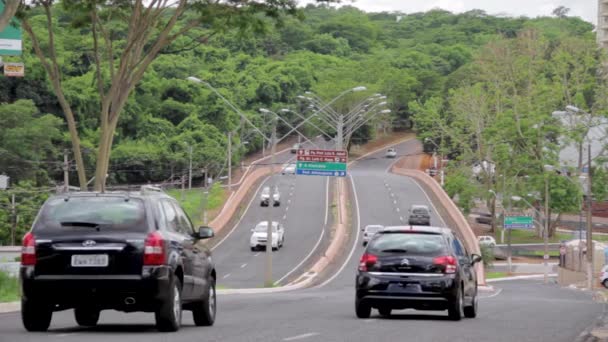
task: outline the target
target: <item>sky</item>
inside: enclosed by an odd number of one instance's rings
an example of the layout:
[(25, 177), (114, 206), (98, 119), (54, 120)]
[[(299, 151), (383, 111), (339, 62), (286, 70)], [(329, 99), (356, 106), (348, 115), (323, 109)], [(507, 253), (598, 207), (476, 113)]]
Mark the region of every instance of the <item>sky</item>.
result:
[[(492, 15), (523, 16), (531, 17), (551, 15), (552, 10), (560, 6), (564, 6), (571, 9), (569, 15), (581, 17), (585, 20), (595, 24), (597, 23), (597, 14), (598, 0), (356, 0), (353, 2), (350, 0), (343, 0), (342, 4), (352, 5), (368, 12), (397, 11), (408, 13), (426, 11), (436, 8), (440, 8), (458, 13), (474, 9), (481, 9)], [(301, 0), (302, 4), (310, 3), (314, 0)]]

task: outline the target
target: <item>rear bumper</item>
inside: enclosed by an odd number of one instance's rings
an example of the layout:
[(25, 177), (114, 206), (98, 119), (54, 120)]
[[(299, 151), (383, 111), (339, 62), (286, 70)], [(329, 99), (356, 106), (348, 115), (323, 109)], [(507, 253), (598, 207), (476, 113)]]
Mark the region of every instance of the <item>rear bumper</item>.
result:
[[(22, 267), (20, 271), (22, 292), (23, 299), (33, 300), (50, 304), (57, 310), (72, 308), (78, 306), (92, 306), (101, 309), (114, 309), (122, 311), (154, 311), (160, 302), (169, 294), (173, 273), (170, 266), (160, 266), (156, 267), (144, 267), (141, 275), (36, 275), (32, 267)], [(126, 298), (132, 298), (135, 302), (131, 304), (125, 303)]]
[(421, 310), (443, 310), (447, 309), (449, 302), (456, 298), (459, 289), (458, 282), (455, 275), (434, 275), (430, 276), (371, 274), (373, 273), (361, 272), (356, 276), (356, 299), (361, 302), (377, 308), (382, 307), (397, 309), (404, 309), (411, 308)]
[(430, 219), (422, 218), (411, 218), (409, 219), (408, 220), (408, 224), (411, 225), (430, 225)]

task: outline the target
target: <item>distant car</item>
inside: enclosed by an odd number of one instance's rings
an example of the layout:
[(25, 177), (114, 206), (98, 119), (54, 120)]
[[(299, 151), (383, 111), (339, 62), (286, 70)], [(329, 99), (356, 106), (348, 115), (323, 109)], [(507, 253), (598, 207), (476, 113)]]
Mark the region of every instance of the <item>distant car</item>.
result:
[(601, 270), (600, 277), (600, 281), (605, 288), (608, 288), (608, 265), (605, 265)]
[(425, 205), (412, 205), (410, 209), (409, 208), (409, 213), (408, 224), (413, 225), (431, 225), (430, 218), (430, 209)]
[[(265, 247), (267, 243), (267, 233), (268, 221), (265, 221), (258, 223), (254, 229), (252, 229), (252, 234), (250, 238), (250, 245), (251, 251), (256, 251), (260, 248)], [(272, 231), (272, 250), (277, 250), (283, 247), (284, 244), (285, 234), (284, 226), (275, 221), (273, 221)]]
[(480, 246), (485, 246), (492, 247), (492, 248), (496, 246), (496, 242), (493, 236), (479, 236), (478, 238), (478, 242)]
[(385, 158), (395, 158), (397, 156), (397, 152), (396, 152), (395, 148), (389, 148), (386, 152), (385, 156), (387, 157)]
[[(262, 189), (262, 192), (260, 196), (261, 206), (269, 206), (270, 202), (270, 196), (271, 192), (269, 186), (267, 186)], [(280, 193), (278, 189), (278, 187), (274, 187), (274, 190), (272, 194), (273, 198), (273, 206), (280, 206)]]
[(377, 309), (381, 316), (390, 317), (392, 310), (412, 309), (421, 310), (447, 310), (449, 319), (459, 320), (463, 317), (472, 318), (477, 317), (478, 293), (476, 273), (474, 265), (482, 260), (480, 255), (469, 254), (462, 243), (449, 228), (400, 226), (402, 227), (386, 227), (375, 235), (370, 241), (360, 261), (355, 282), (356, 291), (355, 300), (355, 309), (357, 318), (370, 318), (372, 308)]
[(376, 233), (382, 229), (383, 229), (383, 225), (367, 225), (363, 230), (363, 246), (366, 246), (369, 241)]
[(20, 273), (21, 281), (21, 319), (27, 331), (47, 331), (54, 311), (73, 309), (76, 323), (81, 326), (91, 327), (97, 325), (101, 310), (114, 310), (126, 312), (154, 312), (157, 328), (162, 331), (175, 331), (180, 328), (183, 310), (192, 310), (195, 326), (208, 326), (214, 324), (216, 309), (215, 285), (216, 273), (210, 250), (199, 241), (213, 237), (213, 231), (207, 227), (193, 228), (192, 223), (177, 201), (159, 189), (146, 186), (139, 192), (82, 192), (51, 196), (42, 207), (31, 229), (23, 238)]
[(301, 147), (302, 146), (298, 143), (297, 143), (293, 145), (291, 149), (291, 153), (293, 154), (297, 153), (297, 152)]
[(296, 164), (294, 164), (292, 163), (285, 166), (282, 171), (282, 175), (295, 174), (296, 172)]

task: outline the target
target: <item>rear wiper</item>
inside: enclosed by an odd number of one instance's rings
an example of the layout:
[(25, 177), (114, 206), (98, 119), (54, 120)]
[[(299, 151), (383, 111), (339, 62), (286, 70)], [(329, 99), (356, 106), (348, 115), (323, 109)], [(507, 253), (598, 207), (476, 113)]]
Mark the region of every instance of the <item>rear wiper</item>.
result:
[(386, 250), (382, 250), (382, 252), (389, 253), (407, 253), (407, 250), (403, 249), (384, 249)]
[(61, 226), (68, 227), (78, 227), (95, 228), (99, 228), (101, 225), (101, 223), (90, 222), (72, 221), (63, 221), (65, 222), (60, 222)]

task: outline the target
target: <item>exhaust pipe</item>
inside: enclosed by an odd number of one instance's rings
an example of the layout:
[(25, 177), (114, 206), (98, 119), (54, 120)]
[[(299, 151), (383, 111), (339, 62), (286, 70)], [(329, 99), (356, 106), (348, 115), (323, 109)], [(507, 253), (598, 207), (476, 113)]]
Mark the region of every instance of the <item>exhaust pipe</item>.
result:
[(126, 297), (124, 301), (125, 304), (128, 305), (132, 305), (136, 303), (136, 300), (132, 297)]

